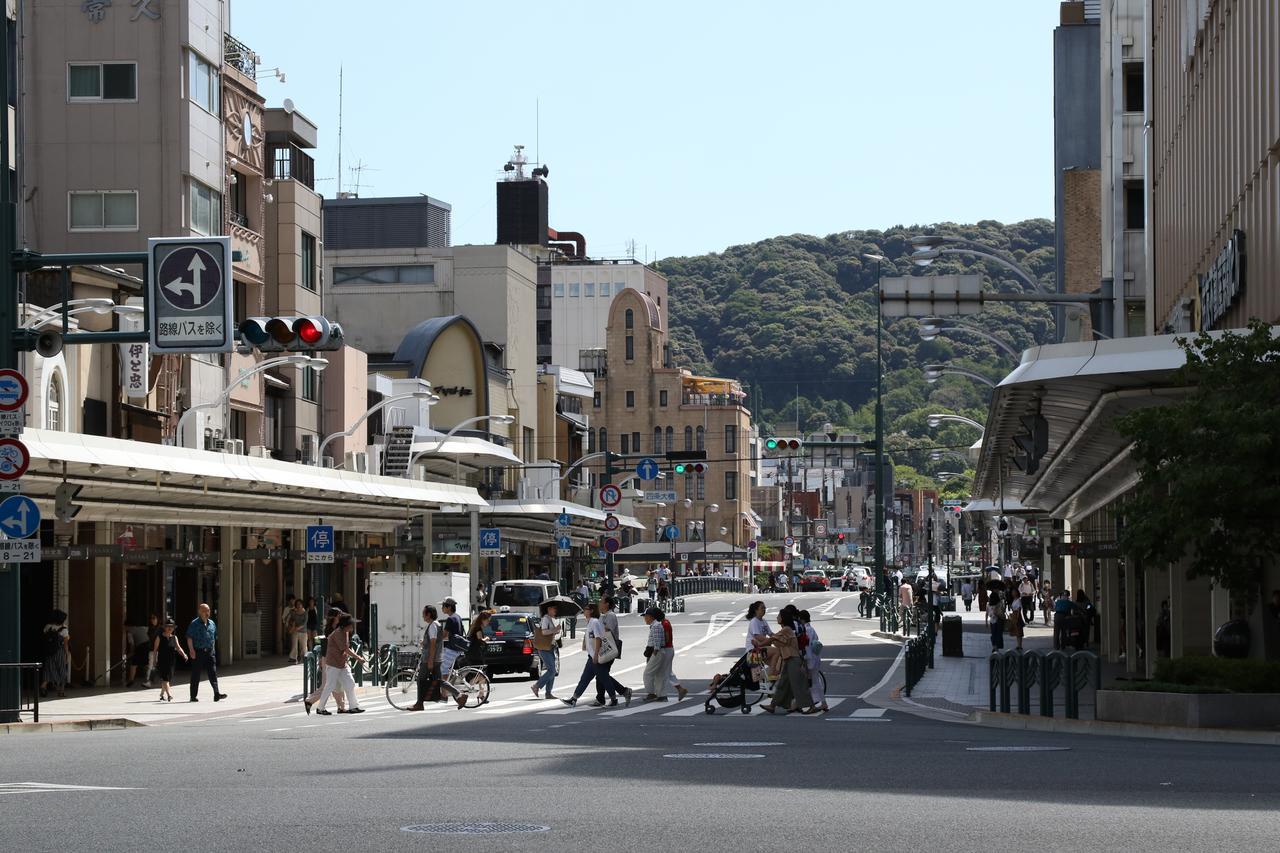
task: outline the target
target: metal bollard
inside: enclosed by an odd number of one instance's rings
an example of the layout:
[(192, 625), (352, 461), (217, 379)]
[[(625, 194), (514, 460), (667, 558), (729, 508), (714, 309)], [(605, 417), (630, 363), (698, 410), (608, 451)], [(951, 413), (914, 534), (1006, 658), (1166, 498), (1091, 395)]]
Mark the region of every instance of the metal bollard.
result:
[(370, 624), (369, 628), (372, 668), (371, 684), (375, 687), (379, 686), (380, 674), (378, 636), (378, 607), (377, 603), (370, 603)]

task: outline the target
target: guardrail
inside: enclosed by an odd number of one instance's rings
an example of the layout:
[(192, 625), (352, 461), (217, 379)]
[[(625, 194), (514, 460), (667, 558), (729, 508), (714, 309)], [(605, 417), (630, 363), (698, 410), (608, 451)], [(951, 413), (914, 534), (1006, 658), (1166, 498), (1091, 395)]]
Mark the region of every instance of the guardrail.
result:
[(904, 688), (904, 694), (909, 697), (912, 690), (924, 675), (927, 670), (934, 668), (934, 651), (936, 635), (936, 631), (931, 623), (925, 622), (923, 630), (916, 636), (906, 641), (905, 663), (906, 673), (906, 682)]
[(712, 593), (730, 593), (739, 594), (744, 592), (744, 582), (737, 578), (710, 576), (695, 576), (691, 577), (675, 577), (669, 583), (672, 599), (690, 595)]
[(1031, 715), (1031, 690), (1037, 687), (1041, 717), (1054, 717), (1055, 692), (1060, 687), (1065, 688), (1064, 713), (1067, 718), (1079, 719), (1080, 694), (1091, 685), (1095, 691), (1101, 687), (1101, 663), (1096, 653), (1089, 651), (1078, 651), (1068, 654), (1062, 651), (1043, 652), (1013, 649), (993, 652), (989, 657), (989, 710), (1011, 714), (1016, 684), (1017, 714)]
[[(33, 662), (18, 662), (14, 663), (0, 663), (0, 679), (16, 678), (18, 682), (18, 689), (14, 692), (18, 699), (18, 708), (0, 708), (0, 712), (16, 712), (19, 717), (28, 706), (31, 710), (33, 722), (39, 722), (40, 675), (42, 668), (42, 664)], [(31, 699), (30, 703), (24, 704), (22, 700), (22, 683), (24, 671), (30, 671), (32, 675), (30, 695)]]

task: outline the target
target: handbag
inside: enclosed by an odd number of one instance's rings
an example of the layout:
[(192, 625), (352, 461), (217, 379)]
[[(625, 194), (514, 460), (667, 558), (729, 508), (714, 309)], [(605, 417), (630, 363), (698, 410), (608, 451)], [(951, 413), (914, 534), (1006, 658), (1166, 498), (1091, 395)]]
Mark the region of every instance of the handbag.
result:
[(605, 664), (610, 663), (618, 658), (620, 651), (616, 642), (611, 634), (606, 631), (601, 638), (601, 643), (597, 658), (600, 664)]
[(451, 634), (445, 644), (445, 648), (453, 652), (464, 653), (468, 652), (470, 647), (470, 643), (466, 636), (458, 634)]

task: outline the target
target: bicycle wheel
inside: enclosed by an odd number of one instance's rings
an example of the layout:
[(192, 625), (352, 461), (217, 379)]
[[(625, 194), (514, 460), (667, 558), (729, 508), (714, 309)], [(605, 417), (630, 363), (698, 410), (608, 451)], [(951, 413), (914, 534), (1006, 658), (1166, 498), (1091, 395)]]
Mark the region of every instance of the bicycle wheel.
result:
[(489, 699), (490, 689), (490, 682), (484, 671), (477, 667), (465, 667), (455, 672), (455, 676), (458, 688), (466, 692), (466, 707), (475, 708), (487, 703)]
[(408, 710), (417, 700), (417, 671), (410, 669), (401, 669), (391, 678), (387, 680), (385, 689), (387, 701), (394, 707), (400, 710)]
[(822, 694), (825, 696), (827, 689), (827, 681), (824, 671), (823, 673), (820, 669), (817, 674), (821, 682)]

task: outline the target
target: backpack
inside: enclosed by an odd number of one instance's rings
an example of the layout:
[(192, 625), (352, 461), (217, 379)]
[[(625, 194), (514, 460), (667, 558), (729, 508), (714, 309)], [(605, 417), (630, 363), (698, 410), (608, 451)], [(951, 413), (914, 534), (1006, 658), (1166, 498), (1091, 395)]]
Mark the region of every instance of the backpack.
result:
[(994, 610), (995, 618), (1000, 621), (1004, 621), (1006, 618), (1006, 609), (1003, 600), (998, 600), (994, 605)]
[(63, 639), (60, 628), (47, 628), (44, 633), (45, 656), (50, 658), (56, 656), (59, 650), (63, 648)]

